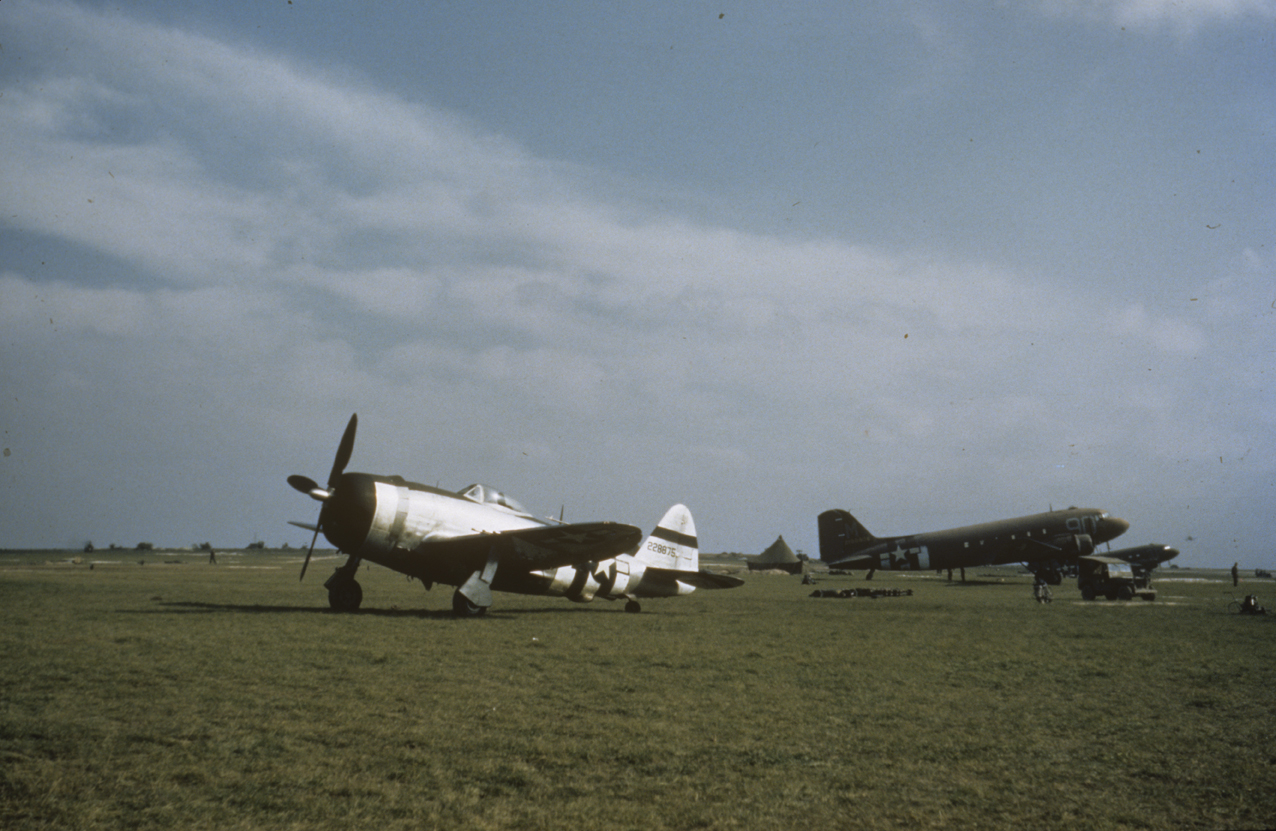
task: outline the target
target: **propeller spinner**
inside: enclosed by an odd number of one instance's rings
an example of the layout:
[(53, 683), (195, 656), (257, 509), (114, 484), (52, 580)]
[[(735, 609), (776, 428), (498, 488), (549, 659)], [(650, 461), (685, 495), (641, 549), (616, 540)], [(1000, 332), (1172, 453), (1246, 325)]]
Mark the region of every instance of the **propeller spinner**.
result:
[[(329, 478), (327, 489), (321, 488), (318, 483), (308, 477), (300, 475), (290, 475), (287, 480), (291, 487), (325, 504), (337, 486), (352, 454), (357, 426), (357, 412), (351, 418), (340, 441)], [(305, 558), (299, 579), (303, 579), (311, 559), (318, 536), (324, 525), (324, 507), (321, 507), (318, 521), (315, 527), (313, 537)]]

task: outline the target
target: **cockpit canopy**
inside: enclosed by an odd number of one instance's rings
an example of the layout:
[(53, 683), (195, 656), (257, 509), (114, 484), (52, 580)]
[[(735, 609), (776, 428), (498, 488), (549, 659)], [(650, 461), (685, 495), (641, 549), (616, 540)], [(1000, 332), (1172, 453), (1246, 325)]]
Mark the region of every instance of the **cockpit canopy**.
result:
[(459, 495), (481, 504), (504, 509), (516, 514), (528, 515), (527, 509), (514, 499), (489, 486), (476, 483), (458, 491)]

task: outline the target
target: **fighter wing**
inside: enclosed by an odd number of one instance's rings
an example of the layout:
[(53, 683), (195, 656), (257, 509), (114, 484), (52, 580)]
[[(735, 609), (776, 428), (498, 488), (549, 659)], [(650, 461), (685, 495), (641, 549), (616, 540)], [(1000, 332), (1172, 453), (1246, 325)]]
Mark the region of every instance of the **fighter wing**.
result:
[(550, 569), (608, 559), (635, 550), (642, 540), (642, 532), (634, 526), (608, 522), (594, 522), (526, 528), (502, 532), (466, 536), (422, 543), (411, 553), (423, 561), (427, 571), (437, 574), (467, 575), (483, 569), (494, 546), (499, 550), (499, 570), (530, 571)]

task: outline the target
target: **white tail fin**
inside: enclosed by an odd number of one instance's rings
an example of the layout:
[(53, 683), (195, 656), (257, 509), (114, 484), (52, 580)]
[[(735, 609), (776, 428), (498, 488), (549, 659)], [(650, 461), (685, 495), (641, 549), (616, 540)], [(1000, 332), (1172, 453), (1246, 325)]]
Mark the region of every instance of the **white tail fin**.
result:
[(698, 572), (698, 544), (694, 522), (689, 509), (678, 503), (669, 509), (653, 531), (634, 555), (635, 560), (651, 567), (681, 571)]

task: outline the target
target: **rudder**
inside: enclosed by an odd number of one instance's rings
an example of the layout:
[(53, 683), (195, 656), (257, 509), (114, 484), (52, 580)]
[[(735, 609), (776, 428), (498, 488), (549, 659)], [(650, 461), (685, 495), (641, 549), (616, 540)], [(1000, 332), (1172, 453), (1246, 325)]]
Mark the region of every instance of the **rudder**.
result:
[(827, 563), (837, 562), (845, 559), (859, 551), (880, 542), (866, 528), (847, 511), (842, 509), (831, 509), (819, 515), (818, 522), (820, 549), (820, 559)]
[(698, 561), (698, 542), (693, 518), (686, 505), (678, 504), (670, 508), (633, 556), (638, 561), (655, 568), (697, 572), (699, 568)]

